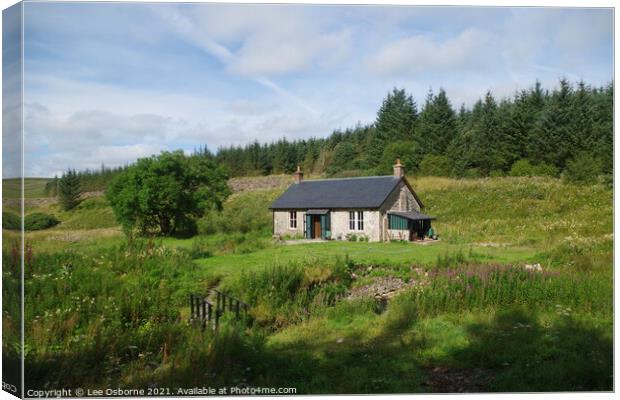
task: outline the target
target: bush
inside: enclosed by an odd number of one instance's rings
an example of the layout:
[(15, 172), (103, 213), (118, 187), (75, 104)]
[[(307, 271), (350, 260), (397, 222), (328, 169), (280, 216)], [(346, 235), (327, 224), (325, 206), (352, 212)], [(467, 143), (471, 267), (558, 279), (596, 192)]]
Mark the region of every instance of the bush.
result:
[(515, 162), (512, 166), (509, 173), (510, 176), (520, 177), (525, 176), (533, 176), (534, 166), (526, 159), (522, 159)]
[(527, 176), (550, 176), (554, 177), (558, 175), (558, 171), (556, 167), (552, 165), (542, 162), (536, 165), (532, 164), (528, 159), (522, 159), (517, 161), (513, 164), (509, 173), (510, 176), (516, 176), (520, 177)]
[(419, 170), (420, 175), (427, 176), (450, 176), (452, 169), (450, 161), (448, 157), (440, 155), (429, 154), (424, 157), (420, 163)]
[(534, 176), (544, 176), (557, 177), (558, 175), (558, 170), (555, 166), (542, 162), (534, 166), (533, 173)]
[(42, 213), (34, 213), (25, 216), (24, 225), (24, 230), (41, 230), (49, 228), (55, 226), (61, 222), (56, 218), (54, 216)]
[(347, 234), (346, 237), (347, 240), (351, 242), (353, 242), (357, 241), (357, 235), (355, 234)]
[(19, 216), (15, 214), (8, 212), (3, 212), (2, 215), (2, 227), (3, 229), (14, 230), (20, 230), (21, 228), (21, 222)]
[(597, 177), (602, 171), (602, 164), (600, 159), (595, 158), (587, 152), (581, 152), (571, 160), (567, 161), (565, 171), (564, 169), (563, 177), (567, 182), (574, 183), (581, 183), (592, 184), (597, 182)]
[(480, 178), (482, 175), (482, 174), (479, 168), (470, 168), (466, 170), (464, 176), (466, 178), (472, 178), (472, 179), (476, 178)]

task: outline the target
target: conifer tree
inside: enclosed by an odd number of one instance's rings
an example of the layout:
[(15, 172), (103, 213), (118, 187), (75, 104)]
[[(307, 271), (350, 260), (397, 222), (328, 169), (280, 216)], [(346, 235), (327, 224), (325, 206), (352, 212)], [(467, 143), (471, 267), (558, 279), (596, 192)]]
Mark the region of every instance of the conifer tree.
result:
[(398, 89), (394, 88), (387, 96), (384, 100), (381, 107), (377, 113), (376, 126), (378, 138), (385, 140), (408, 140), (412, 138), (415, 123), (417, 118), (417, 107), (411, 95), (408, 95), (404, 89)]
[(440, 89), (439, 94), (435, 96), (431, 92), (427, 98), (426, 103), (417, 122), (414, 138), (421, 156), (428, 154), (434, 154), (439, 155), (444, 153), (449, 145), (456, 135), (457, 131), (457, 122), (456, 115), (450, 103), (444, 90)]
[(64, 211), (70, 210), (79, 204), (81, 192), (79, 177), (75, 170), (70, 169), (62, 175), (58, 182), (58, 192), (59, 202)]

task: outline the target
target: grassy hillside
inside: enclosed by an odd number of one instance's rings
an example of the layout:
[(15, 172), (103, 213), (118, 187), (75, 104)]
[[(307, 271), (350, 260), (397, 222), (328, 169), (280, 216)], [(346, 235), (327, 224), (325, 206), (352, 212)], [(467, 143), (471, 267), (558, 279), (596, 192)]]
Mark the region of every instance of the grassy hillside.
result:
[[(45, 197), (44, 194), (45, 185), (50, 180), (47, 178), (26, 178), (24, 181), (24, 198), (38, 198)], [(3, 179), (3, 198), (19, 198), (20, 196), (21, 179)]]
[[(125, 387), (202, 385), (204, 378), (197, 370), (207, 373), (211, 385), (295, 386), (299, 393), (355, 393), (477, 391), (610, 390), (612, 378), (612, 330), (613, 258), (612, 191), (601, 186), (572, 186), (550, 178), (495, 178), (472, 180), (421, 178), (411, 182), (427, 207), (426, 212), (439, 218), (435, 224), (441, 240), (433, 244), (340, 242), (285, 245), (270, 240), (271, 218), (266, 206), (286, 187), (278, 178), (243, 182), (239, 191), (227, 200), (222, 214), (207, 214), (199, 224), (202, 234), (190, 239), (160, 238), (126, 243), (104, 198), (90, 198), (70, 212), (61, 212), (55, 204), (38, 204), (28, 210), (54, 214), (62, 223), (48, 230), (27, 233), (27, 245), (32, 249), (26, 263), (27, 363), (33, 373), (32, 381), (41, 387), (59, 382), (84, 387), (103, 387), (111, 384)], [(218, 332), (196, 330), (186, 325), (188, 292), (203, 292), (216, 285), (251, 303), (254, 326), (247, 330), (225, 321)], [(8, 267), (7, 288), (16, 279), (9, 239), (2, 254)], [(374, 300), (374, 293), (395, 284), (388, 304)], [(540, 263), (542, 271), (526, 270), (523, 265)], [(78, 370), (68, 367), (77, 363), (86, 367)]]

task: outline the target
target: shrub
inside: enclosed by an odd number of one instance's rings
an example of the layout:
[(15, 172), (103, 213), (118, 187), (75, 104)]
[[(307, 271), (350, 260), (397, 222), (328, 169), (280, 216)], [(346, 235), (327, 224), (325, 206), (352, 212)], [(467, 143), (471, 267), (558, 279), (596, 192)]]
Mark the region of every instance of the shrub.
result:
[(450, 160), (445, 156), (439, 155), (429, 154), (424, 157), (420, 163), (419, 169), (420, 175), (429, 176), (450, 176), (452, 171)]
[(526, 159), (522, 159), (515, 162), (512, 166), (509, 173), (510, 176), (520, 177), (523, 176), (533, 176), (534, 166)]
[(478, 178), (482, 176), (482, 174), (479, 168), (470, 168), (466, 170), (464, 176), (466, 178)]
[(42, 213), (34, 213), (25, 216), (24, 225), (24, 230), (41, 230), (49, 228), (57, 225), (60, 221), (56, 218), (54, 216)]
[(8, 212), (3, 212), (2, 215), (2, 227), (3, 229), (14, 230), (20, 230), (21, 228), (21, 222), (19, 216), (15, 214)]
[(558, 175), (558, 170), (555, 166), (541, 162), (533, 167), (533, 175), (538, 176), (546, 176), (557, 177)]
[(357, 241), (357, 235), (355, 234), (347, 234), (346, 237), (347, 240), (351, 242), (353, 242)]
[(587, 152), (581, 152), (571, 160), (567, 161), (565, 171), (564, 169), (563, 177), (567, 182), (576, 183), (587, 183), (591, 184), (596, 183), (598, 175), (602, 173), (602, 164), (600, 159), (595, 158)]
[(551, 176), (553, 177), (558, 175), (558, 171), (556, 167), (552, 165), (542, 162), (538, 164), (532, 164), (528, 159), (522, 159), (517, 161), (513, 164), (509, 173), (510, 176)]

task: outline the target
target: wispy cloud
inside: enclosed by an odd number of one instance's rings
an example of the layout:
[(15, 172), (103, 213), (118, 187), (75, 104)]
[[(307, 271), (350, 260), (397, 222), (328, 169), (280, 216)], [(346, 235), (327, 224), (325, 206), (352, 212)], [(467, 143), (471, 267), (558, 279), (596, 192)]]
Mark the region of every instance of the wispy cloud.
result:
[(325, 136), (337, 129), (372, 122), (385, 94), (395, 86), (407, 89), (421, 105), (429, 88), (444, 87), (454, 106), (471, 105), (489, 89), (499, 97), (508, 96), (538, 79), (548, 88), (556, 85), (559, 77), (583, 79), (593, 84), (604, 84), (613, 78), (613, 15), (610, 10), (545, 8), (379, 7), (241, 4), (41, 3), (26, 2), (26, 120), (28, 175), (50, 175), (69, 167), (80, 168), (122, 164), (161, 150), (181, 148), (187, 151), (206, 143), (212, 150), (225, 145), (241, 145), (254, 140), (271, 141), (285, 136), (291, 139)]
[[(287, 99), (292, 101), (306, 110), (316, 115), (319, 113), (302, 99), (292, 93), (276, 83), (271, 79), (263, 75), (253, 74), (254, 69), (243, 65), (248, 60), (234, 54), (227, 48), (213, 39), (193, 21), (176, 10), (155, 8), (162, 19), (170, 23), (173, 28), (183, 37), (199, 47), (211, 56), (215, 57), (229, 69), (245, 72), (249, 74), (252, 80), (277, 93)], [(268, 61), (274, 64), (282, 61), (280, 60)], [(303, 51), (301, 48), (296, 51)], [(259, 57), (260, 60), (264, 59)]]

